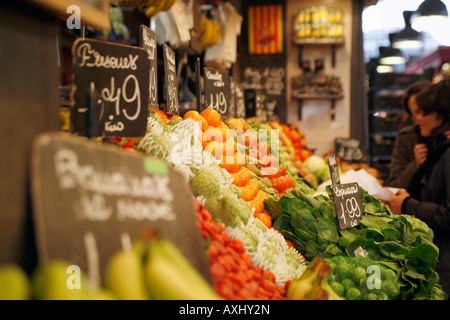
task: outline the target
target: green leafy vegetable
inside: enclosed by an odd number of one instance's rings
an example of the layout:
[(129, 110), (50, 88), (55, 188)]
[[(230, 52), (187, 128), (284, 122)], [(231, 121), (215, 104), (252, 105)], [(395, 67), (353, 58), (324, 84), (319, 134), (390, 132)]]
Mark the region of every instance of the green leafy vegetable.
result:
[[(390, 277), (397, 279), (401, 294), (387, 285), (382, 294), (375, 293), (371, 294), (361, 291), (360, 299), (379, 299), (392, 298), (394, 292), (399, 299), (448, 299), (439, 282), (439, 277), (434, 270), (439, 256), (439, 249), (433, 242), (434, 235), (432, 230), (423, 222), (413, 216), (405, 215), (394, 215), (388, 206), (360, 188), (361, 196), (364, 208), (364, 214), (358, 226), (340, 230), (336, 217), (336, 212), (331, 195), (331, 188), (327, 186), (328, 197), (324, 195), (314, 196), (295, 188), (279, 199), (277, 206), (278, 214), (274, 220), (273, 226), (283, 234), (285, 238), (293, 242), (297, 249), (309, 260), (318, 257), (329, 259), (337, 257), (354, 257), (361, 251), (367, 253), (369, 259), (390, 272)], [(335, 274), (340, 280), (346, 271), (341, 270)]]

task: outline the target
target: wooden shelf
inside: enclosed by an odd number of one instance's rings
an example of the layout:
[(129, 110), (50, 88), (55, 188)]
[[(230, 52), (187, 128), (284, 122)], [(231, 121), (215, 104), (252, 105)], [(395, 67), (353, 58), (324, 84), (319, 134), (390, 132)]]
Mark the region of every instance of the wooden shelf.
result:
[(300, 50), (299, 53), (299, 65), (301, 66), (302, 61), (303, 57), (303, 47), (306, 46), (318, 46), (331, 47), (332, 51), (332, 66), (334, 69), (336, 61), (335, 57), (336, 53), (336, 48), (344, 45), (345, 41), (344, 38), (336, 39), (329, 38), (325, 39), (302, 39), (294, 38), (294, 39), (293, 43), (297, 46), (298, 46)]
[(309, 93), (301, 94), (297, 94), (295, 92), (292, 96), (297, 99), (317, 99), (315, 100), (324, 99), (342, 99), (344, 96), (341, 94), (318, 94), (320, 93), (314, 94)]
[(342, 46), (345, 42), (346, 41), (342, 38), (338, 39), (329, 38), (319, 39), (301, 39), (295, 38), (294, 40), (294, 44), (300, 46), (306, 45), (311, 46)]
[(298, 100), (298, 108), (299, 106), (298, 115), (298, 119), (301, 120), (302, 116), (303, 99), (304, 100), (331, 100), (331, 120), (335, 121), (335, 100), (341, 99), (345, 97), (341, 94), (313, 94), (309, 93), (305, 94), (299, 94), (295, 93), (291, 96)]

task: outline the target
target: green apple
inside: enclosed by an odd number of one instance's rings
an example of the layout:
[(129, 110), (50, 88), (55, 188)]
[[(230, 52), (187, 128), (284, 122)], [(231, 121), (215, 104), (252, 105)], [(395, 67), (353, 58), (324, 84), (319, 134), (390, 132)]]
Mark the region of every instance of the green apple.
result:
[(61, 260), (53, 260), (41, 265), (32, 273), (32, 298), (39, 300), (82, 300), (86, 299), (86, 293), (85, 276), (78, 266), (69, 264), (69, 262)]
[(21, 267), (15, 264), (7, 264), (0, 266), (0, 300), (26, 300), (30, 298), (31, 288), (30, 280), (27, 275)]

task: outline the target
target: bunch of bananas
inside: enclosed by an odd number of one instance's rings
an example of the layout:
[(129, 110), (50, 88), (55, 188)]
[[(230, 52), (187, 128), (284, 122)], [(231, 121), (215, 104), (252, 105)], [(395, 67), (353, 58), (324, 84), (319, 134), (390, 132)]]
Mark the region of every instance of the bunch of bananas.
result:
[(207, 281), (180, 250), (168, 238), (152, 236), (146, 240), (137, 240), (131, 249), (117, 252), (108, 263), (105, 273), (105, 287), (122, 300), (144, 300), (148, 299), (163, 300), (216, 300), (221, 298)]
[(161, 11), (167, 11), (175, 4), (176, 0), (119, 0), (119, 6), (130, 7), (140, 10), (145, 10), (146, 16), (151, 17), (155, 15)]
[(331, 272), (331, 267), (325, 260), (319, 257), (315, 257), (311, 262), (300, 278), (293, 281), (289, 286), (285, 297), (290, 300), (344, 300), (335, 293), (328, 283), (328, 277)]
[(203, 48), (214, 45), (220, 40), (221, 36), (221, 29), (219, 24), (214, 22), (210, 19), (204, 14), (202, 12), (201, 19), (201, 44)]
[(31, 278), (27, 277), (19, 267), (10, 266), (0, 267), (0, 299), (69, 300), (215, 300), (221, 300), (222, 298), (175, 244), (170, 239), (150, 233), (143, 238), (131, 243), (129, 248), (122, 249), (113, 254), (105, 267), (103, 278), (103, 283), (96, 288), (89, 287), (87, 276), (82, 270), (68, 272), (75, 266), (64, 260), (51, 260), (44, 264), (39, 265), (33, 273)]

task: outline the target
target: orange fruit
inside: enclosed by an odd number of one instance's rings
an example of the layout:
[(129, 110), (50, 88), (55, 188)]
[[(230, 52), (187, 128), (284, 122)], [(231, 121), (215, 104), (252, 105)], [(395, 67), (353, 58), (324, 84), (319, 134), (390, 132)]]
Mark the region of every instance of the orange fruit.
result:
[(255, 209), (254, 214), (255, 216), (260, 213), (263, 213), (265, 209), (264, 204), (264, 200), (268, 198), (267, 194), (262, 190), (260, 188), (257, 193), (255, 197), (248, 203)]
[(234, 184), (240, 187), (245, 185), (251, 178), (251, 174), (249, 170), (245, 167), (242, 167), (242, 168), (235, 172), (230, 174), (233, 179), (233, 184)]
[(270, 155), (270, 147), (267, 143), (261, 142), (258, 145), (258, 151), (260, 152), (261, 156), (266, 156)]
[(199, 134), (198, 139), (202, 144), (203, 150), (206, 146), (207, 142), (205, 135), (203, 131), (199, 131)]
[(198, 111), (194, 110), (190, 110), (186, 112), (183, 117), (183, 120), (190, 118), (198, 122), (200, 125), (201, 130), (204, 132), (208, 129), (209, 126), (205, 118), (202, 117)]
[(206, 142), (207, 140), (208, 142), (212, 141), (223, 142), (225, 141), (224, 138), (222, 131), (214, 127), (210, 126), (205, 132), (204, 130)]
[(254, 129), (250, 129), (244, 132), (244, 140), (245, 146), (252, 147), (256, 149), (258, 149), (257, 148), (259, 141), (258, 133)]
[(300, 148), (304, 148), (306, 145), (306, 140), (304, 139), (302, 139), (298, 142), (300, 143), (299, 146)]
[(270, 216), (266, 213), (262, 212), (264, 213), (259, 213), (255, 215), (255, 219), (256, 218), (262, 222), (267, 228), (271, 228), (272, 226), (272, 220)]
[(155, 109), (153, 110), (151, 111), (153, 111), (159, 115), (162, 121), (162, 122), (164, 125), (169, 121), (167, 116), (165, 112), (163, 110)]
[(222, 132), (223, 140), (224, 141), (228, 141), (231, 136), (231, 132), (229, 128), (226, 124), (222, 123), (219, 124), (215, 127)]
[(177, 119), (181, 120), (184, 119), (182, 117), (177, 115), (174, 115), (169, 118), (167, 119), (172, 120), (179, 120)]
[(269, 155), (267, 156), (262, 156), (260, 159), (264, 167), (279, 167), (279, 161), (278, 157), (277, 157), (273, 155)]
[(303, 149), (299, 151), (299, 160), (303, 162), (304, 161), (313, 154), (312, 153), (310, 150), (306, 149)]
[(289, 248), (291, 248), (296, 249), (296, 248), (292, 241), (286, 239), (286, 242)]
[(275, 189), (280, 193), (286, 190), (290, 189), (295, 188), (296, 184), (295, 180), (290, 176), (288, 175), (283, 175), (285, 176), (280, 176), (275, 178), (271, 178), (271, 179), (273, 186), (271, 186)]
[(206, 138), (206, 145), (204, 149), (212, 154), (219, 160), (224, 156), (233, 156), (235, 153), (235, 145), (233, 140), (230, 140), (224, 143), (222, 143), (218, 141), (210, 141), (208, 142)]
[(261, 169), (261, 172), (266, 175), (269, 179), (271, 179), (286, 175), (287, 169), (284, 165), (280, 164), (279, 165), (278, 167), (265, 167)]
[(245, 164), (245, 156), (237, 153), (235, 155), (231, 156), (225, 154), (221, 157), (219, 165), (221, 167), (230, 173), (234, 173), (241, 169)]
[(206, 108), (208, 109), (205, 109), (199, 114), (204, 117), (207, 122), (209, 126), (211, 126), (215, 127), (219, 125), (221, 120), (221, 117), (218, 111), (215, 110), (210, 108)]
[(249, 201), (255, 198), (256, 195), (259, 190), (259, 186), (257, 182), (255, 180), (251, 179), (243, 186), (241, 187), (240, 188), (242, 192), (241, 198), (246, 201)]
[(225, 124), (231, 129), (242, 132), (242, 134), (245, 130), (244, 131), (244, 126), (245, 120), (244, 122), (242, 118), (228, 118), (225, 120)]
[(223, 149), (223, 144), (216, 141), (206, 141), (206, 146), (205, 144), (204, 150), (208, 151), (214, 156), (218, 159), (220, 159), (223, 155), (224, 154)]
[(233, 139), (230, 139), (223, 143), (223, 155), (229, 156), (233, 156), (236, 152), (236, 148), (235, 143)]

